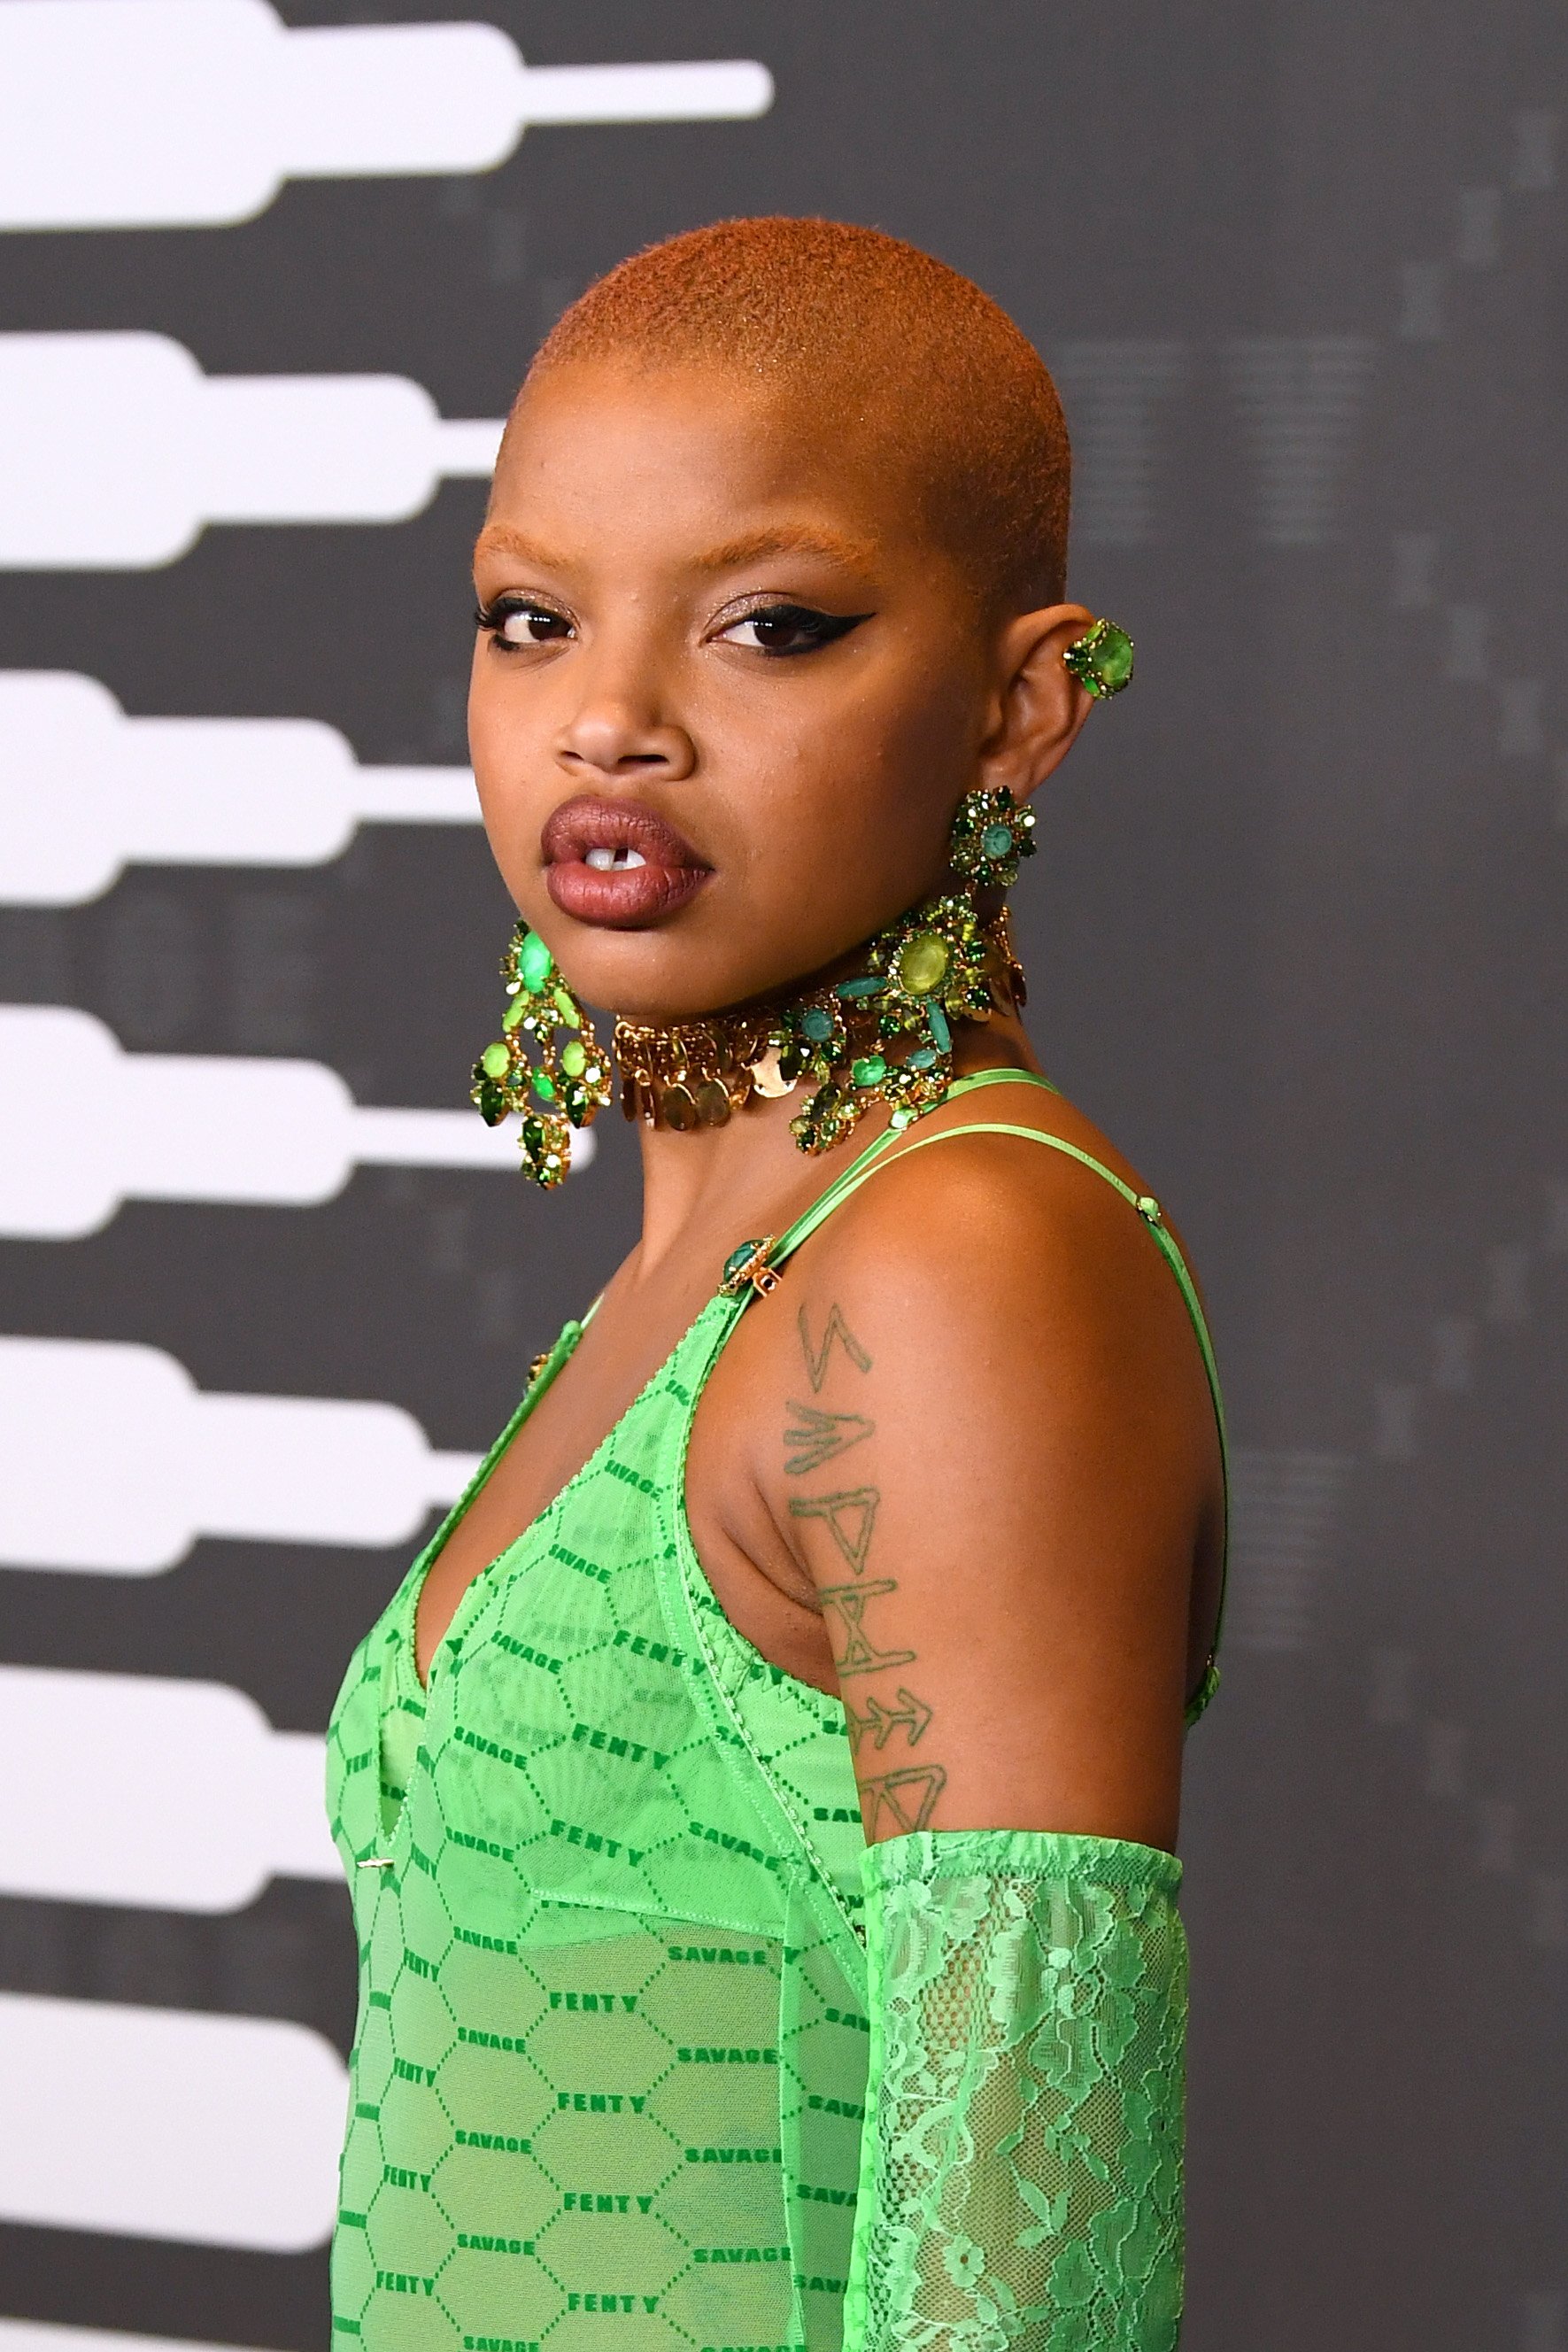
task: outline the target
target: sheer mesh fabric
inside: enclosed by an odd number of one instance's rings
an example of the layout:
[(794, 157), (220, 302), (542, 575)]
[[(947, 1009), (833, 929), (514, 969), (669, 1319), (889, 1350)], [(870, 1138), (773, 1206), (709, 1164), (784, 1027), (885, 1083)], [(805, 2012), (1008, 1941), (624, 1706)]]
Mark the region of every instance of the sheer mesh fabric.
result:
[(845, 2336), (854, 2352), (1167, 2352), (1178, 2336), (1182, 2280), (1182, 2136), (1186, 1950), (1174, 1898), (1181, 1869), (1173, 1856), (1126, 1842), (1030, 1832), (920, 1832), (870, 1848), (865, 1857), (872, 2053), (867, 2128)]
[[(852, 2228), (870, 2038), (857, 1916), (862, 1832), (841, 1706), (768, 1667), (724, 1620), (695, 1561), (681, 1505), (684, 1454), (695, 1393), (739, 1307), (716, 1299), (576, 1480), (516, 1546), (470, 1587), (423, 1690), (411, 1651), (417, 1588), (439, 1533), (355, 1658), (334, 1713), (329, 1745), (329, 1810), (356, 1904), (361, 1992), (332, 2273), (336, 2340), (393, 2352), (836, 2352)], [(545, 1377), (564, 1362), (577, 1334), (570, 1326)]]

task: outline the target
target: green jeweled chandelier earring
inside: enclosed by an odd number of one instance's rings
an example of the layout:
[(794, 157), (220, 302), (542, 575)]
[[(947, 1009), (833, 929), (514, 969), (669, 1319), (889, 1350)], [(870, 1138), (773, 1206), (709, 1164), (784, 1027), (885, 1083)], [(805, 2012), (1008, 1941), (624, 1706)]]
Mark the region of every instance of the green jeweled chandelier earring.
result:
[[(570, 1163), (570, 1129), (585, 1128), (612, 1097), (609, 1065), (588, 1020), (560, 978), (545, 940), (519, 919), (500, 966), (509, 1000), (501, 1017), (501, 1035), (486, 1047), (473, 1068), (471, 1097), (487, 1125), (496, 1126), (512, 1112), (521, 1113), (520, 1146), (523, 1174), (547, 1189), (563, 1181)], [(565, 1029), (565, 1041), (557, 1043), (556, 1030)]]

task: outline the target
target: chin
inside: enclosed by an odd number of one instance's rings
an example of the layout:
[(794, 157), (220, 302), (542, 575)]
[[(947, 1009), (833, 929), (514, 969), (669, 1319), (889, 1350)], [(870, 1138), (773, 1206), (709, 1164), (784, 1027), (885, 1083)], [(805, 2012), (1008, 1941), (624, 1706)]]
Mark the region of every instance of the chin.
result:
[(803, 979), (798, 958), (786, 955), (772, 959), (713, 952), (710, 945), (681, 940), (677, 924), (613, 931), (580, 925), (562, 926), (559, 917), (549, 936), (569, 985), (591, 1003), (642, 1024), (673, 1026), (748, 1007), (791, 992)]
[[(546, 938), (572, 992), (592, 1005), (643, 1024), (669, 1026), (754, 1007), (839, 977), (877, 929), (903, 911), (906, 900), (860, 907), (824, 907), (821, 883), (800, 876), (789, 906), (750, 904), (721, 872), (705, 873), (696, 887), (650, 890), (642, 869), (624, 877), (535, 866), (514, 895), (525, 919)], [(800, 909), (818, 894), (815, 920), (804, 920)]]

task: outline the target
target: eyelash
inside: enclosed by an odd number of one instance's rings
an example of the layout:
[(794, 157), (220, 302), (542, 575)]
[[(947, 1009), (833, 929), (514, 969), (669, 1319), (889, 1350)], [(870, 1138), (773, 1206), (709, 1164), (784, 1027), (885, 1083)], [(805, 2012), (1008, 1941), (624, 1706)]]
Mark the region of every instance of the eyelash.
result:
[[(502, 635), (506, 623), (511, 618), (524, 615), (559, 624), (565, 627), (570, 627), (564, 615), (528, 599), (516, 596), (499, 596), (488, 603), (476, 604), (474, 615), (475, 625), (479, 630), (491, 635), (500, 650), (507, 652), (521, 650), (521, 645)], [(550, 642), (535, 639), (536, 644)]]
[(867, 614), (832, 614), (788, 601), (759, 607), (739, 617), (730, 627), (767, 625), (793, 628), (808, 640), (804, 645), (789, 647), (759, 645), (756, 649), (775, 659), (790, 658), (815, 651), (839, 640), (871, 616)]
[[(771, 659), (786, 659), (814, 652), (841, 639), (871, 616), (867, 614), (836, 614), (787, 601), (755, 608), (728, 625), (734, 629), (748, 625), (792, 629), (806, 639), (805, 644), (789, 646), (758, 645), (754, 648)], [(523, 646), (503, 635), (507, 621), (521, 615), (571, 627), (564, 615), (523, 597), (501, 596), (475, 607), (475, 626), (490, 635), (500, 652), (522, 651)], [(558, 639), (533, 639), (535, 645), (561, 641)]]

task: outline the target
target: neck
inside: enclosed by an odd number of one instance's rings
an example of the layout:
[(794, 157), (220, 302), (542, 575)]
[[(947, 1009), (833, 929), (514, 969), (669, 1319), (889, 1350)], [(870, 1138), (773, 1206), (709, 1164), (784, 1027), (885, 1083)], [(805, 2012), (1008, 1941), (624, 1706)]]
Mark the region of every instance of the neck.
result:
[[(843, 1141), (808, 1158), (789, 1129), (812, 1086), (804, 1078), (790, 1095), (773, 1099), (752, 1097), (722, 1126), (678, 1132), (638, 1120), (643, 1178), (643, 1220), (633, 1279), (639, 1284), (653, 1278), (668, 1262), (688, 1253), (706, 1252), (716, 1263), (743, 1237), (781, 1233), (888, 1125), (889, 1112), (878, 1105)], [(1018, 1015), (999, 1009), (987, 1024), (963, 1022), (954, 1031), (953, 1075), (959, 1077), (992, 1066), (1041, 1072)]]

